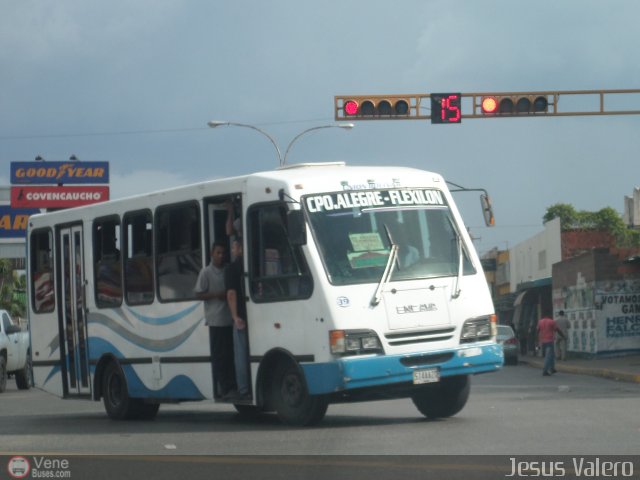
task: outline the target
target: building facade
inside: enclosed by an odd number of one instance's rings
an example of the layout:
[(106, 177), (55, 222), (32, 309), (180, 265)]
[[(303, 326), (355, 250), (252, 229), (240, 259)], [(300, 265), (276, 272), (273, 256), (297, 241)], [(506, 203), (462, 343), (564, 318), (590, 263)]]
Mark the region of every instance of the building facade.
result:
[(564, 310), (569, 320), (568, 351), (588, 355), (616, 355), (640, 351), (640, 257), (637, 249), (596, 248), (582, 254), (553, 265), (553, 302), (555, 311)]

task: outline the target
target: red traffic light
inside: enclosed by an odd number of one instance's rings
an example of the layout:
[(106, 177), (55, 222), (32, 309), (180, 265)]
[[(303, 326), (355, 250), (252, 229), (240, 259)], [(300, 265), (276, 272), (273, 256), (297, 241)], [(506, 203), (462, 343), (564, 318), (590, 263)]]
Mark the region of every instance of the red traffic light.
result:
[(498, 108), (498, 103), (495, 97), (484, 97), (482, 100), (481, 106), (483, 113), (491, 114), (496, 112)]
[(353, 116), (357, 114), (359, 106), (357, 101), (351, 100), (348, 101), (344, 103), (344, 112), (346, 115)]

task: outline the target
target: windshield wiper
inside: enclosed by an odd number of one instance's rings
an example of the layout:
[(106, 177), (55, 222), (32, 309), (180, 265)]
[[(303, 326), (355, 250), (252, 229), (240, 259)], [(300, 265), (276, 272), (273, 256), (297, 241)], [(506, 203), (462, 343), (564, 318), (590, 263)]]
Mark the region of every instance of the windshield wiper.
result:
[(375, 307), (380, 303), (382, 296), (382, 291), (384, 287), (389, 280), (393, 272), (397, 259), (399, 247), (392, 240), (388, 227), (385, 224), (385, 230), (391, 247), (389, 256), (382, 276), (373, 297), (370, 302), (370, 305)]
[(461, 293), (460, 284), (463, 273), (463, 258), (462, 239), (460, 235), (456, 235), (457, 246), (458, 262), (458, 269), (454, 291), (452, 294), (452, 298), (455, 299), (459, 297)]
[(398, 252), (398, 246), (394, 244), (391, 247), (390, 254), (383, 274), (376, 290), (372, 299), (371, 298), (370, 306), (376, 306), (380, 303), (382, 295), (382, 291), (392, 274), (395, 266)]

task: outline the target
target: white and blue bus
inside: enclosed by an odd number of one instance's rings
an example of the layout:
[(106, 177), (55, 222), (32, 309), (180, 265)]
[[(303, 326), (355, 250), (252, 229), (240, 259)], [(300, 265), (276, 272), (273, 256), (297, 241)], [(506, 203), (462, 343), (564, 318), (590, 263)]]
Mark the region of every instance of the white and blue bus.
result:
[(503, 351), (495, 341), (496, 324), (492, 301), (481, 264), (444, 179), (438, 174), (409, 168), (347, 166), (343, 163), (291, 165), (267, 172), (209, 181), (98, 204), (32, 216), (28, 228), (28, 297), (35, 386), (64, 398), (102, 399), (109, 418), (154, 418), (161, 403), (203, 400), (225, 401), (217, 395), (203, 306), (194, 290), (199, 271), (207, 263), (209, 247), (215, 240), (229, 241), (226, 226), (230, 199), (242, 224), (244, 253), (244, 290), (247, 306), (252, 401), (233, 402), (238, 412), (273, 411), (287, 424), (307, 425), (321, 421), (330, 403), (408, 397), (425, 417), (449, 417), (460, 411), (468, 399), (471, 375), (496, 371), (503, 365)]

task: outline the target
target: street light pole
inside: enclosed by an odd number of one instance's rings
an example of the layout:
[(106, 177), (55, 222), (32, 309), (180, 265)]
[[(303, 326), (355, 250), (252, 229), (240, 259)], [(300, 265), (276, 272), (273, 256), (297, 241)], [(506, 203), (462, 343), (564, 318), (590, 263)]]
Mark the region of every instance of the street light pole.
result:
[(328, 125), (312, 127), (303, 131), (297, 135), (291, 140), (286, 149), (281, 165), (286, 165), (287, 156), (293, 144), (303, 135), (309, 132), (321, 129), (332, 128), (340, 128), (349, 130), (354, 127), (354, 123), (344, 123), (342, 124)]
[(270, 142), (272, 143), (276, 150), (278, 159), (279, 165), (283, 165), (283, 158), (280, 150), (276, 142), (273, 137), (266, 132), (259, 128), (252, 125), (232, 122), (222, 121), (208, 121), (208, 127), (215, 128), (219, 126), (233, 126), (244, 127), (252, 129), (257, 131), (269, 139)]
[(285, 165), (288, 154), (293, 144), (303, 135), (309, 132), (321, 129), (330, 128), (335, 128), (350, 129), (354, 127), (354, 123), (343, 123), (339, 124), (318, 126), (307, 129), (295, 136), (289, 143), (283, 158), (281, 151), (273, 137), (263, 130), (255, 126), (248, 124), (239, 123), (224, 121), (210, 121), (207, 123), (210, 128), (215, 128), (219, 126), (235, 126), (249, 128), (257, 131), (269, 139), (275, 148), (278, 156), (279, 166)]

